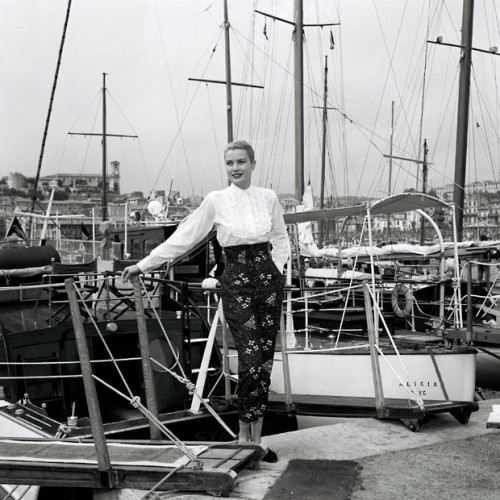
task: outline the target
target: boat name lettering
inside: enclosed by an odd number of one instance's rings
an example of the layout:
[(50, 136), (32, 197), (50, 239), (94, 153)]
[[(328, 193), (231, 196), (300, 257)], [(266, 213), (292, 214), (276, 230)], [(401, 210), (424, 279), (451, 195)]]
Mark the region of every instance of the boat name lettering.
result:
[[(438, 385), (437, 381), (416, 381), (412, 382), (406, 382), (406, 387), (438, 387)], [(402, 387), (404, 383), (400, 383), (399, 386)]]

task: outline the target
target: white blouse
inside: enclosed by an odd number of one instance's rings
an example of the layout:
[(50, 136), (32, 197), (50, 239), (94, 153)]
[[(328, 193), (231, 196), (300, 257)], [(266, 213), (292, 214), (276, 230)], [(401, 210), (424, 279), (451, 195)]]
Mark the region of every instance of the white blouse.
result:
[(172, 260), (186, 252), (204, 238), (215, 224), (217, 232), (217, 239), (222, 247), (268, 242), (272, 244), (272, 259), (281, 272), (290, 255), (290, 245), (280, 203), (273, 190), (251, 186), (247, 189), (241, 189), (233, 184), (223, 190), (210, 192), (197, 209), (184, 220), (167, 240), (152, 250), (150, 254), (137, 264), (142, 272), (146, 273), (166, 262)]

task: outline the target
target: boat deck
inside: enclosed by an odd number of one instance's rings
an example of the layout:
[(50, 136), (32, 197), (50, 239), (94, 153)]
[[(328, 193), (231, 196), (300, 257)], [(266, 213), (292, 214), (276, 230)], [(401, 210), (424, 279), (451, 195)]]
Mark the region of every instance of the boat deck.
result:
[(238, 471), (260, 459), (264, 450), (259, 446), (250, 444), (224, 443), (198, 443), (185, 445), (191, 454), (196, 457), (197, 461), (190, 461), (178, 447), (161, 441), (115, 442), (108, 441), (106, 449), (109, 455), (109, 468), (104, 470), (97, 457), (96, 448), (92, 442), (75, 442), (40, 439), (0, 439), (0, 483), (62, 487), (67, 486), (87, 488), (135, 488), (143, 490), (157, 489), (163, 491), (175, 490), (192, 491), (205, 491), (225, 496), (234, 485)]

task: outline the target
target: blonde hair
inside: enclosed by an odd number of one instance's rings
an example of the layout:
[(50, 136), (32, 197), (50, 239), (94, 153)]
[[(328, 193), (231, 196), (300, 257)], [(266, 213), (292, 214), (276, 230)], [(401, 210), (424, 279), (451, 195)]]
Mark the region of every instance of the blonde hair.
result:
[(226, 152), (230, 150), (240, 150), (238, 149), (245, 150), (247, 153), (249, 158), (252, 163), (255, 161), (255, 155), (253, 147), (246, 141), (242, 140), (239, 140), (228, 143), (227, 145), (224, 152), (224, 157), (226, 153)]

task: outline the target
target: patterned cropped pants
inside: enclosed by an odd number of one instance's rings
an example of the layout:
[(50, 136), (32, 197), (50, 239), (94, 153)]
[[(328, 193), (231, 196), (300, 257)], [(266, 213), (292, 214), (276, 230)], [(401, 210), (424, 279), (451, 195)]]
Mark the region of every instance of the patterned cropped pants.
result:
[(260, 244), (225, 247), (226, 265), (221, 280), (223, 307), (224, 315), (232, 334), (238, 354), (238, 411), (239, 419), (246, 422), (253, 422), (264, 415), (267, 405), (276, 338), (279, 330), (285, 279), (272, 260), (269, 243), (258, 243)]

